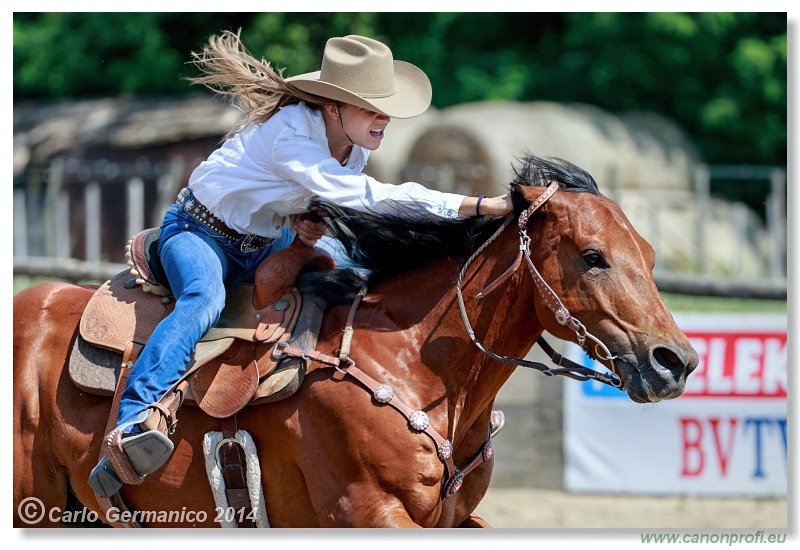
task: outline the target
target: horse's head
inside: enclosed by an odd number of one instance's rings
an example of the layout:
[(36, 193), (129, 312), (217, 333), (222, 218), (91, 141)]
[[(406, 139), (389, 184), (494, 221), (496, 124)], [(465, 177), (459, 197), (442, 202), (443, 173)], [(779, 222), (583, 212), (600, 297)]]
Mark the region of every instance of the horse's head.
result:
[[(585, 334), (584, 349), (607, 366), (621, 378), (631, 399), (641, 402), (653, 402), (679, 396), (684, 389), (686, 377), (697, 366), (697, 355), (661, 300), (653, 278), (654, 250), (635, 230), (622, 211), (612, 202), (601, 195), (591, 176), (571, 163), (527, 157), (518, 169), (512, 192), (517, 214), (526, 211), (552, 181), (558, 182), (560, 190), (530, 217), (526, 225), (533, 271), (538, 270), (554, 292), (549, 301), (540, 293), (535, 301), (536, 315), (544, 328), (556, 337), (575, 342)], [(506, 230), (505, 220), (493, 217), (448, 219), (400, 204), (393, 204), (385, 213), (370, 215), (318, 201), (312, 207), (323, 209), (330, 223), (329, 228), (355, 262), (374, 271), (370, 283), (425, 265), (436, 259), (466, 257), (479, 254), (487, 242)], [(568, 309), (566, 325), (564, 315), (555, 315), (554, 300)], [(450, 285), (449, 276), (442, 279), (444, 285)], [(469, 265), (468, 260), (462, 267), (462, 275)], [(497, 284), (508, 279), (501, 275)]]
[[(585, 327), (590, 336), (583, 345), (587, 353), (602, 362), (620, 377), (630, 398), (638, 402), (653, 402), (678, 397), (684, 390), (686, 379), (698, 364), (698, 356), (662, 301), (653, 278), (655, 255), (653, 248), (634, 228), (617, 204), (600, 194), (592, 177), (573, 165), (563, 162), (555, 163), (531, 157), (526, 159), (518, 174), (514, 195), (521, 208), (525, 208), (543, 193), (545, 184), (558, 181), (560, 190), (531, 217), (527, 226), (531, 240), (530, 257), (543, 278), (572, 317)], [(550, 333), (565, 340), (578, 341), (576, 333), (561, 315), (557, 316), (542, 294), (538, 294), (535, 304), (537, 316)], [(603, 343), (614, 359), (603, 359), (607, 352), (591, 336)]]

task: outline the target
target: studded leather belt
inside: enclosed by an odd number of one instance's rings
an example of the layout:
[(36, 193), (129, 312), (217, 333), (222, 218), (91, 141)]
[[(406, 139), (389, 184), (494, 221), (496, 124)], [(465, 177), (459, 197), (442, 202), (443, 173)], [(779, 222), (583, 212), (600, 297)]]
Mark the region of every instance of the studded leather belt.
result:
[(230, 239), (239, 245), (240, 250), (245, 253), (259, 250), (272, 244), (276, 240), (256, 235), (244, 235), (232, 229), (216, 216), (194, 197), (193, 193), (188, 188), (184, 188), (179, 192), (176, 203), (182, 210), (208, 227)]

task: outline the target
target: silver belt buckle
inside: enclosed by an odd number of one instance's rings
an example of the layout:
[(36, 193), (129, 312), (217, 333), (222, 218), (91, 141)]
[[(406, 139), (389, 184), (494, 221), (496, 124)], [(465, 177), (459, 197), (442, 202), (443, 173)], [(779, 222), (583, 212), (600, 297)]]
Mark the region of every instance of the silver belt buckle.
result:
[(243, 253), (248, 253), (253, 252), (259, 250), (260, 247), (255, 247), (251, 245), (252, 241), (258, 236), (254, 235), (246, 235), (242, 240), (240, 244), (240, 251)]
[(175, 202), (180, 206), (188, 196), (189, 194), (189, 189), (185, 187), (180, 190)]

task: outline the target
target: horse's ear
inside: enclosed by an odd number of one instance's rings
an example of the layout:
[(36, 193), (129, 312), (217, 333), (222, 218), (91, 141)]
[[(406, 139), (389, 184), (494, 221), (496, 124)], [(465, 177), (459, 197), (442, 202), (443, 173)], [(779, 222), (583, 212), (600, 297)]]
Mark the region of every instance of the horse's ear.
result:
[(528, 208), (529, 202), (523, 193), (526, 186), (518, 183), (512, 183), (510, 191), (515, 217)]
[(546, 191), (547, 187), (519, 185), (516, 185), (512, 193), (512, 199), (514, 203), (515, 212), (519, 213), (522, 211), (527, 209), (540, 195)]

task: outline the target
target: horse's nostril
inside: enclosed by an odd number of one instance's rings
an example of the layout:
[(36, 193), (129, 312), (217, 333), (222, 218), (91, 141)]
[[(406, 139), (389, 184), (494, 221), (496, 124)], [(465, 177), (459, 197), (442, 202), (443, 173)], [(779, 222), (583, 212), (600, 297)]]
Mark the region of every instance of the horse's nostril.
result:
[(675, 380), (679, 380), (684, 371), (685, 366), (680, 357), (676, 353), (669, 349), (664, 347), (658, 347), (653, 350), (653, 359), (659, 364), (669, 370)]

